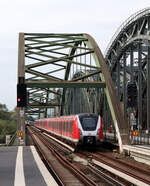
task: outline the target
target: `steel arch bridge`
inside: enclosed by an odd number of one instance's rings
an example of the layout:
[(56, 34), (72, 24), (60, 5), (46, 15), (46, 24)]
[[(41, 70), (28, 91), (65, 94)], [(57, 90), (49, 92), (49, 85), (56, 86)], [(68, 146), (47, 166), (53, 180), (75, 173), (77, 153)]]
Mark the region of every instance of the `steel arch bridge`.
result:
[[(24, 113), (33, 115), (42, 113), (46, 117), (50, 108), (57, 113), (54, 115), (60, 115), (67, 114), (65, 106), (68, 101), (69, 104), (69, 99), (67, 96), (69, 91), (67, 89), (73, 88), (73, 90), (79, 92), (80, 96), (81, 104), (89, 103), (89, 111), (100, 112), (96, 109), (92, 110), (91, 102), (89, 97), (93, 93), (97, 92), (97, 97), (100, 92), (104, 92), (109, 106), (113, 122), (119, 139), (119, 143), (122, 151), (122, 142), (124, 144), (128, 143), (128, 124), (125, 120), (121, 111), (120, 104), (117, 96), (114, 87), (107, 65), (99, 48), (94, 39), (89, 34), (55, 34), (33, 33), (19, 33), (18, 72), (18, 84), (27, 84), (28, 99), (28, 103)], [(18, 117), (18, 129), (24, 128), (24, 117), (20, 114), (24, 112), (24, 108), (19, 108)], [(85, 106), (82, 111), (78, 110), (72, 112), (85, 112)], [(100, 105), (96, 107), (102, 107)], [(79, 72), (80, 76), (77, 75)]]
[[(124, 115), (130, 118), (131, 113), (134, 113), (137, 123), (137, 127), (139, 130), (144, 129), (150, 129), (150, 8), (146, 8), (141, 10), (134, 14), (121, 25), (113, 37), (108, 46), (105, 52), (105, 59), (108, 66), (120, 100), (123, 104)], [(136, 83), (137, 89), (137, 105), (130, 109), (127, 105), (127, 85), (131, 82)]]

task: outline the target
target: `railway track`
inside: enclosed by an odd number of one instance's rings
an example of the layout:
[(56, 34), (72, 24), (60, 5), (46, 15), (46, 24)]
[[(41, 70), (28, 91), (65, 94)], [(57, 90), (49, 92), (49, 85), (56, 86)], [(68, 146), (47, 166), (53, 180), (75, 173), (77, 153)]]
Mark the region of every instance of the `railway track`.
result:
[[(91, 158), (91, 163), (96, 165), (108, 171), (114, 174), (118, 177), (118, 179), (122, 178), (133, 184), (143, 186), (150, 185), (150, 170), (148, 166), (137, 163), (137, 162), (122, 158), (118, 156), (115, 157), (114, 155), (107, 153), (100, 152), (92, 153), (88, 152), (88, 156), (92, 157)], [(81, 152), (81, 156), (83, 155), (87, 157), (87, 152)]]
[[(62, 167), (53, 162), (48, 162), (53, 168), (58, 167), (57, 171), (55, 170), (57, 177), (61, 180), (62, 184), (66, 185), (74, 185), (76, 179), (79, 181), (78, 185), (135, 185), (150, 185), (150, 170), (143, 166), (140, 168), (139, 164), (126, 159), (121, 158), (112, 156), (112, 154), (97, 151), (93, 153), (85, 150), (77, 152), (78, 153), (73, 153), (75, 157), (81, 157), (77, 162), (72, 156), (73, 148), (68, 148), (68, 145), (62, 143), (45, 133), (37, 129), (29, 128), (30, 132), (34, 141), (35, 141), (36, 145), (41, 146), (46, 145), (47, 151), (49, 150), (52, 154), (55, 158), (61, 165), (71, 172), (72, 176), (73, 177), (68, 179), (73, 181), (69, 182), (65, 179), (66, 171), (62, 171)], [(42, 150), (39, 150), (41, 155), (45, 153), (42, 146)], [(47, 162), (47, 156), (45, 155), (44, 160), (45, 158)], [(86, 163), (83, 165), (82, 159)], [(114, 170), (111, 173), (110, 170)], [(40, 147), (36, 147), (39, 149)], [(61, 174), (60, 172), (61, 169)]]

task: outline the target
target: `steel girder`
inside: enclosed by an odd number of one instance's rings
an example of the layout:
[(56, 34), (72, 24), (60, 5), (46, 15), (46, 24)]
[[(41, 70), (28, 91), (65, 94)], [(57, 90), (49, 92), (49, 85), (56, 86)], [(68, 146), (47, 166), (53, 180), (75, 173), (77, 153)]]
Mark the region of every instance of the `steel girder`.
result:
[[(121, 101), (123, 102), (124, 114), (130, 118), (130, 113), (134, 113), (137, 120), (137, 125), (138, 129), (150, 129), (150, 59), (150, 9), (146, 8), (136, 13), (124, 22), (118, 30), (113, 37), (106, 50), (105, 55), (106, 62), (110, 70), (111, 76), (114, 82), (119, 96)], [(133, 108), (128, 108), (127, 105), (127, 89), (126, 89), (128, 82), (136, 82), (137, 87), (138, 91), (138, 96), (137, 100), (138, 104)]]

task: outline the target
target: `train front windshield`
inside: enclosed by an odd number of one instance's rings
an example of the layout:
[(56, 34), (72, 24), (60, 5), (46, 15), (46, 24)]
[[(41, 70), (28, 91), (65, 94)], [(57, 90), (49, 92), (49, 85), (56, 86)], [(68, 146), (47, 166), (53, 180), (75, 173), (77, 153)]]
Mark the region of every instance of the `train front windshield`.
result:
[(97, 123), (98, 119), (98, 116), (93, 116), (85, 117), (87, 116), (82, 116), (81, 115), (80, 120), (83, 130), (87, 131), (91, 131), (96, 130)]

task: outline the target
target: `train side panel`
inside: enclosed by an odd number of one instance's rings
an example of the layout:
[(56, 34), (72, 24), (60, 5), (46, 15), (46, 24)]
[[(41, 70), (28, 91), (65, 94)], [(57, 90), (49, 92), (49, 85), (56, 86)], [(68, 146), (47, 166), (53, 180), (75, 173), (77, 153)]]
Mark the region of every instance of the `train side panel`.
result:
[[(53, 134), (65, 139), (75, 144), (76, 144), (80, 141), (82, 144), (84, 140), (85, 139), (92, 143), (95, 141), (96, 143), (99, 139), (101, 141), (103, 138), (102, 119), (99, 115), (97, 119), (97, 125), (95, 122), (95, 129), (90, 130), (86, 129), (84, 130), (82, 126), (86, 124), (88, 128), (88, 125), (90, 125), (85, 122), (88, 122), (89, 124), (90, 121), (86, 121), (91, 119), (91, 122), (92, 122), (92, 118), (94, 118), (97, 116), (92, 116), (92, 114), (82, 114), (81, 117), (82, 117), (81, 120), (85, 118), (84, 123), (80, 123), (84, 121), (80, 121), (79, 116), (81, 115), (69, 116), (64, 116), (55, 118), (43, 119), (37, 120), (36, 123), (37, 127), (43, 128), (43, 129), (47, 130)], [(94, 138), (95, 140), (93, 140)], [(90, 123), (91, 124), (93, 123)]]
[(78, 121), (77, 116), (76, 116), (73, 122), (73, 127), (72, 136), (74, 141), (79, 141), (80, 137), (80, 134), (78, 125)]

